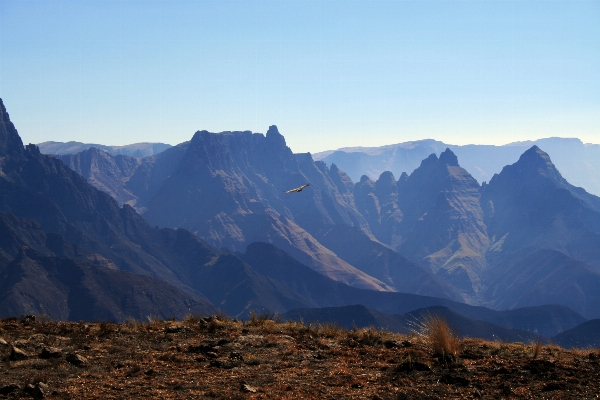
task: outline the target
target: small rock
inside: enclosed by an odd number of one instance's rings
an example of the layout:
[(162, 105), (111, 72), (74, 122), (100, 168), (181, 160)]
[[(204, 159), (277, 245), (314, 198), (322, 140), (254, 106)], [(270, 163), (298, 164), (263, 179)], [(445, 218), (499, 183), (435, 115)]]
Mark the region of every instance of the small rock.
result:
[(241, 389), (239, 389), (243, 392), (256, 393), (257, 391), (257, 389), (247, 384), (243, 383), (242, 382)]
[(199, 345), (189, 345), (187, 351), (190, 353), (206, 353), (211, 351), (212, 349), (212, 347), (208, 345), (201, 344)]
[(0, 388), (0, 395), (8, 395), (14, 392), (19, 390), (20, 388), (18, 385), (14, 384), (9, 384)]
[(46, 347), (44, 348), (43, 348), (39, 356), (40, 358), (45, 359), (55, 358), (59, 358), (63, 355), (60, 349), (52, 347)]
[(164, 329), (165, 333), (173, 334), (182, 332), (184, 329), (185, 328), (181, 326), (172, 325), (168, 326)]
[(214, 352), (208, 352), (204, 355), (206, 355), (206, 357), (214, 359), (218, 358), (218, 354)]
[(49, 391), (48, 385), (42, 382), (39, 382), (34, 385), (33, 384), (29, 384), (22, 390), (26, 393), (36, 399), (42, 399), (46, 397), (46, 396), (50, 394), (50, 389)]
[(35, 322), (36, 318), (35, 315), (28, 315), (23, 318), (22, 318), (20, 322), (26, 325)]
[(11, 350), (11, 353), (9, 357), (10, 360), (13, 361), (25, 360), (29, 358), (29, 355), (22, 350), (18, 348), (13, 346)]
[(0, 345), (3, 346), (8, 346), (8, 343), (2, 338), (0, 338)]
[(80, 355), (76, 354), (68, 354), (66, 357), (66, 361), (76, 366), (80, 366), (84, 365), (88, 362), (86, 358)]
[(397, 370), (398, 372), (402, 372), (419, 371), (430, 372), (432, 368), (428, 365), (420, 362), (414, 362), (406, 361), (397, 366)]

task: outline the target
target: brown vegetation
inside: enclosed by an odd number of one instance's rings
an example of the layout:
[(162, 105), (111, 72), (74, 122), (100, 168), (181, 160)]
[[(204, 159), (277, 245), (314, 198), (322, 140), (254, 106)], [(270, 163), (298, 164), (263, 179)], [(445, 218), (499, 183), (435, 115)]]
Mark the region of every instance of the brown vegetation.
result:
[(422, 320), (417, 331), (412, 336), (400, 335), (372, 328), (345, 330), (331, 324), (309, 324), (294, 322), (278, 322), (275, 316), (253, 314), (250, 321), (244, 322), (216, 316), (205, 318), (190, 316), (181, 321), (169, 320), (129, 321), (125, 324), (72, 322), (52, 322), (37, 318), (13, 318), (0, 321), (0, 398), (18, 398), (23, 397), (56, 399), (129, 398), (339, 398), (384, 399), (485, 398), (595, 398), (600, 391), (600, 350), (566, 350), (555, 345), (491, 342), (478, 339), (459, 339), (440, 318), (433, 316)]

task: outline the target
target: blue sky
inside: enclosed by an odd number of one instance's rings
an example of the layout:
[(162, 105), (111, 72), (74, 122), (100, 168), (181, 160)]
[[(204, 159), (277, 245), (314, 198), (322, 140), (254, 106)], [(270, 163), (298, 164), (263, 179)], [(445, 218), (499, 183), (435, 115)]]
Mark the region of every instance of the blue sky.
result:
[(553, 136), (578, 137), (585, 142), (600, 143), (600, 1), (309, 1), (109, 1), (0, 1), (0, 95), (25, 143), (71, 140), (116, 145), (145, 141), (176, 144), (190, 139), (195, 131), (249, 130), (264, 132), (275, 123), (294, 152), (314, 152), (351, 146), (377, 146), (431, 137), (452, 144), (498, 144)]

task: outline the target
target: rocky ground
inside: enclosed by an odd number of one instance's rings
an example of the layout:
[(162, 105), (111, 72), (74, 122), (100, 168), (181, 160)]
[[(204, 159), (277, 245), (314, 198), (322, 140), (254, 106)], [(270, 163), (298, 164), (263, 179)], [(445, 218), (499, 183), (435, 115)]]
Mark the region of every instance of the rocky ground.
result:
[(454, 337), (443, 325), (420, 326), (412, 337), (371, 329), (343, 330), (334, 326), (276, 322), (265, 316), (256, 316), (246, 322), (214, 317), (207, 318), (191, 317), (178, 321), (129, 322), (125, 324), (52, 322), (33, 317), (0, 320), (0, 398), (94, 399), (149, 398), (284, 398), (305, 399), (342, 398), (381, 399), (496, 398), (575, 399), (598, 398), (600, 393), (600, 350), (568, 350), (539, 343), (504, 343)]

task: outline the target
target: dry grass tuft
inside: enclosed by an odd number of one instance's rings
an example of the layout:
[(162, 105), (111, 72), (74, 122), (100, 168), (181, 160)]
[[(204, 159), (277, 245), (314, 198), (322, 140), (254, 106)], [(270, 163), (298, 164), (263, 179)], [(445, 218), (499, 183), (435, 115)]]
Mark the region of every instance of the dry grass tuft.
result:
[(538, 338), (535, 343), (532, 344), (532, 357), (533, 359), (537, 359), (539, 356), (541, 352), (542, 348), (542, 343), (541, 339)]
[(445, 319), (438, 315), (426, 314), (421, 320), (414, 323), (415, 331), (433, 351), (437, 355), (444, 357), (448, 356), (457, 357), (460, 351), (460, 339), (457, 333), (449, 327)]

